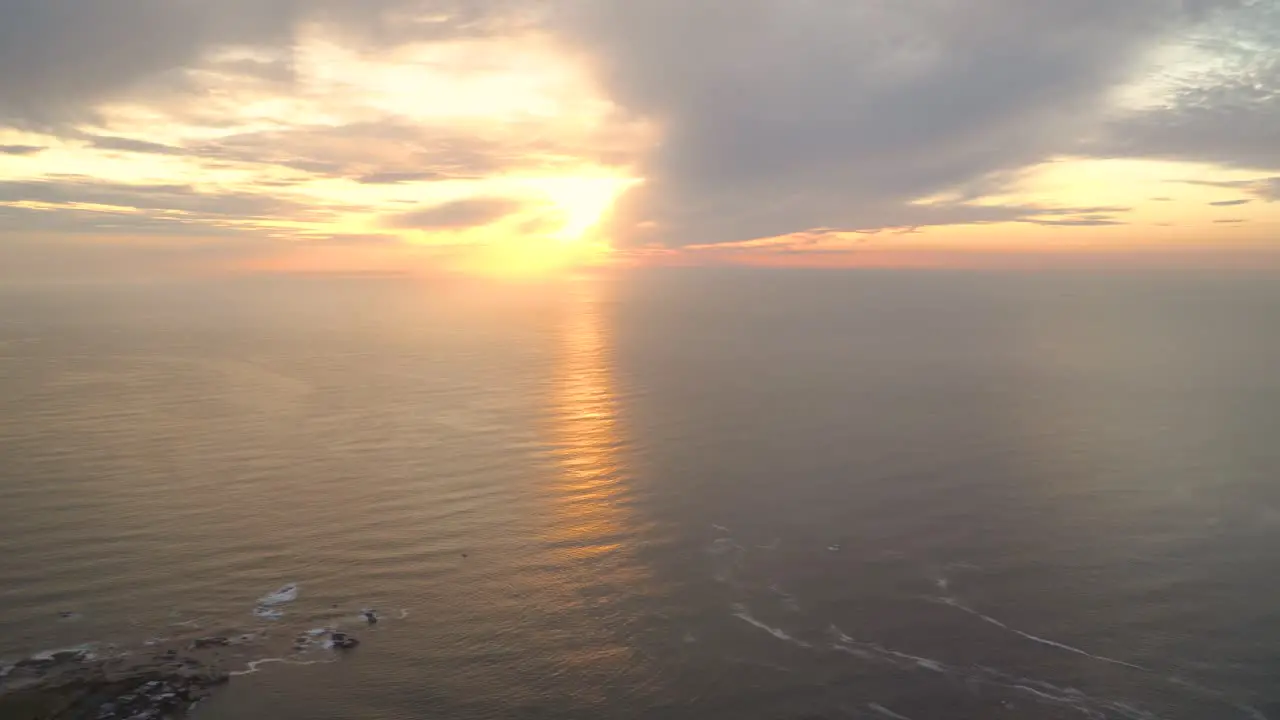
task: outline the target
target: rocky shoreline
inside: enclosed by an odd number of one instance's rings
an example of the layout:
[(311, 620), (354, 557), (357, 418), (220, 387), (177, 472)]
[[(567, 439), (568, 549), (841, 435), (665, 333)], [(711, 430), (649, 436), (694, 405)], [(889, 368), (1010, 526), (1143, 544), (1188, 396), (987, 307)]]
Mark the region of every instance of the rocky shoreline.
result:
[(182, 717), (214, 688), (227, 682), (230, 674), (206, 660), (169, 651), (146, 660), (123, 658), (96, 660), (86, 651), (63, 651), (21, 661), (7, 671), (0, 683), (0, 718), (7, 720), (158, 720)]
[[(216, 688), (230, 681), (233, 676), (253, 672), (257, 663), (274, 661), (301, 664), (337, 661), (337, 653), (355, 648), (360, 641), (350, 634), (324, 627), (294, 636), (289, 646), (288, 635), (270, 633), (266, 630), (248, 634), (203, 636), (175, 639), (163, 644), (152, 642), (132, 652), (114, 652), (108, 657), (99, 657), (86, 648), (46, 652), (0, 668), (0, 717), (4, 720), (171, 720), (183, 717)], [(227, 664), (241, 669), (232, 672), (225, 668)]]
[[(322, 626), (303, 631), (277, 622), (285, 613), (278, 607), (297, 600), (299, 585), (291, 583), (259, 599), (254, 615), (272, 621), (251, 630), (222, 625), (220, 634), (208, 635), (211, 629), (198, 620), (171, 623), (169, 631), (182, 626), (188, 631), (126, 647), (100, 643), (36, 654), (9, 664), (0, 662), (0, 720), (169, 720), (183, 717), (216, 688), (236, 676), (256, 672), (260, 665), (271, 663), (299, 665), (334, 662), (361, 643), (353, 634), (338, 630), (346, 622), (356, 621), (371, 630), (379, 623), (379, 614), (367, 607), (355, 615), (334, 606)], [(61, 618), (75, 617), (75, 613), (63, 612)], [(400, 619), (408, 613), (401, 609)]]

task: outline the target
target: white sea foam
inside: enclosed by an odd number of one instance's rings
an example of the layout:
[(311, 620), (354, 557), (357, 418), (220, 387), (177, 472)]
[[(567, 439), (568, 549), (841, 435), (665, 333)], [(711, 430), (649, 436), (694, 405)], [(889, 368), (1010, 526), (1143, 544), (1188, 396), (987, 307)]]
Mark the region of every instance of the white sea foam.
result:
[(885, 707), (875, 703), (868, 703), (868, 707), (875, 712), (885, 717), (895, 720), (912, 720), (905, 716), (895, 712)]
[(1100, 661), (1146, 672), (1153, 672), (1142, 666), (1121, 660), (1094, 654), (1072, 646), (1028, 633), (1009, 626), (999, 620), (984, 614), (967, 606), (952, 598), (940, 598), (941, 603), (948, 605), (979, 618), (988, 623), (1034, 642)]
[(276, 606), (293, 602), (297, 600), (299, 594), (300, 586), (295, 583), (290, 583), (285, 585), (261, 598), (257, 602), (258, 606), (267, 607)]
[(337, 661), (336, 659), (316, 660), (311, 660), (305, 661), (288, 658), (278, 657), (257, 659), (248, 663), (244, 670), (232, 671), (227, 674), (230, 676), (242, 676), (256, 673), (263, 665), (270, 664), (283, 664), (304, 666), (308, 665), (332, 663)]
[(279, 607), (293, 602), (298, 598), (300, 586), (294, 582), (283, 586), (272, 592), (265, 595), (259, 599), (252, 613), (257, 617), (268, 620), (277, 620), (283, 617), (284, 613)]
[(811, 644), (802, 640), (795, 638), (783, 630), (766, 624), (753, 617), (745, 606), (741, 604), (733, 604), (733, 615), (756, 627), (765, 631), (777, 638), (805, 648), (812, 648)]
[(828, 628), (828, 633), (833, 636), (837, 642), (846, 643), (852, 643), (856, 642), (855, 640), (843, 632), (840, 628), (833, 624), (830, 624)]
[(82, 645), (44, 650), (30, 656), (30, 659), (38, 661), (45, 661), (52, 660), (55, 655), (62, 653), (78, 653), (84, 660), (93, 660), (98, 657), (93, 651), (97, 647), (97, 643), (87, 643)]
[[(1115, 701), (1091, 697), (1073, 688), (1063, 688), (1047, 682), (1011, 675), (987, 667), (963, 668), (949, 665), (941, 661), (914, 655), (871, 643), (857, 641), (832, 624), (828, 631), (833, 638), (833, 649), (867, 661), (880, 662), (902, 668), (920, 668), (960, 680), (972, 686), (987, 686), (1028, 695), (1040, 702), (1068, 707), (1096, 720), (1113, 717), (1128, 720), (1160, 720), (1154, 715), (1141, 709)], [(879, 712), (886, 717), (893, 717)]]

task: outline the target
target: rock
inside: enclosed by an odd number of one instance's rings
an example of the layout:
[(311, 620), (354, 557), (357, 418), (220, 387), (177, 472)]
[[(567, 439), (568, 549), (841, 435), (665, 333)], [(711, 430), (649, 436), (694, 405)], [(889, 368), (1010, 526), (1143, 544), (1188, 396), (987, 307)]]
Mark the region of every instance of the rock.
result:
[(213, 636), (211, 637), (199, 638), (193, 641), (191, 645), (191, 649), (201, 649), (213, 647), (225, 647), (231, 644), (230, 640), (226, 637), (222, 636)]
[(0, 717), (4, 720), (167, 720), (182, 715), (188, 701), (196, 701), (208, 695), (213, 687), (228, 681), (229, 675), (219, 670), (204, 666), (192, 667), (143, 661), (125, 667), (119, 660), (92, 661), (86, 653), (73, 653), (81, 659), (77, 663), (54, 662), (53, 657), (37, 659), (0, 684)]
[(331, 635), (334, 648), (341, 649), (350, 649), (356, 647), (359, 643), (358, 639), (345, 633), (336, 632)]

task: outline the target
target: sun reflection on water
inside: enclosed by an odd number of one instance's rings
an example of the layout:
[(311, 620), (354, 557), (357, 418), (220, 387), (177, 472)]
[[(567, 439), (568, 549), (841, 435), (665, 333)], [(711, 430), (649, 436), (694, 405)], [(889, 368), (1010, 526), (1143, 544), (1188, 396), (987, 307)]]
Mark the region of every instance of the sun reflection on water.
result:
[(626, 509), (626, 473), (622, 454), (626, 447), (619, 424), (611, 331), (602, 298), (606, 288), (598, 278), (575, 283), (563, 305), (551, 399), (550, 416), (552, 453), (559, 470), (553, 494), (555, 502), (552, 542), (581, 559), (606, 559), (623, 551), (623, 540), (632, 533)]

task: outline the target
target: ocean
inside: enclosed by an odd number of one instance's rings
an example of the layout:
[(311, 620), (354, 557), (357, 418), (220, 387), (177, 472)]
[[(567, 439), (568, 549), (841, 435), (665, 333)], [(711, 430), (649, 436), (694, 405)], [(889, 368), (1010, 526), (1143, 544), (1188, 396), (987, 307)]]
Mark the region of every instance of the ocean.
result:
[[(154, 644), (215, 632), (248, 638), (220, 652), (233, 680), (191, 713), (198, 720), (621, 718), (729, 719), (908, 718), (1280, 719), (1280, 278), (1263, 273), (837, 271), (665, 269), (524, 284), (376, 278), (263, 278), (122, 286), (2, 287), (0, 302), (0, 666), (55, 647), (138, 654)], [(338, 627), (362, 641), (347, 652), (293, 638)]]

